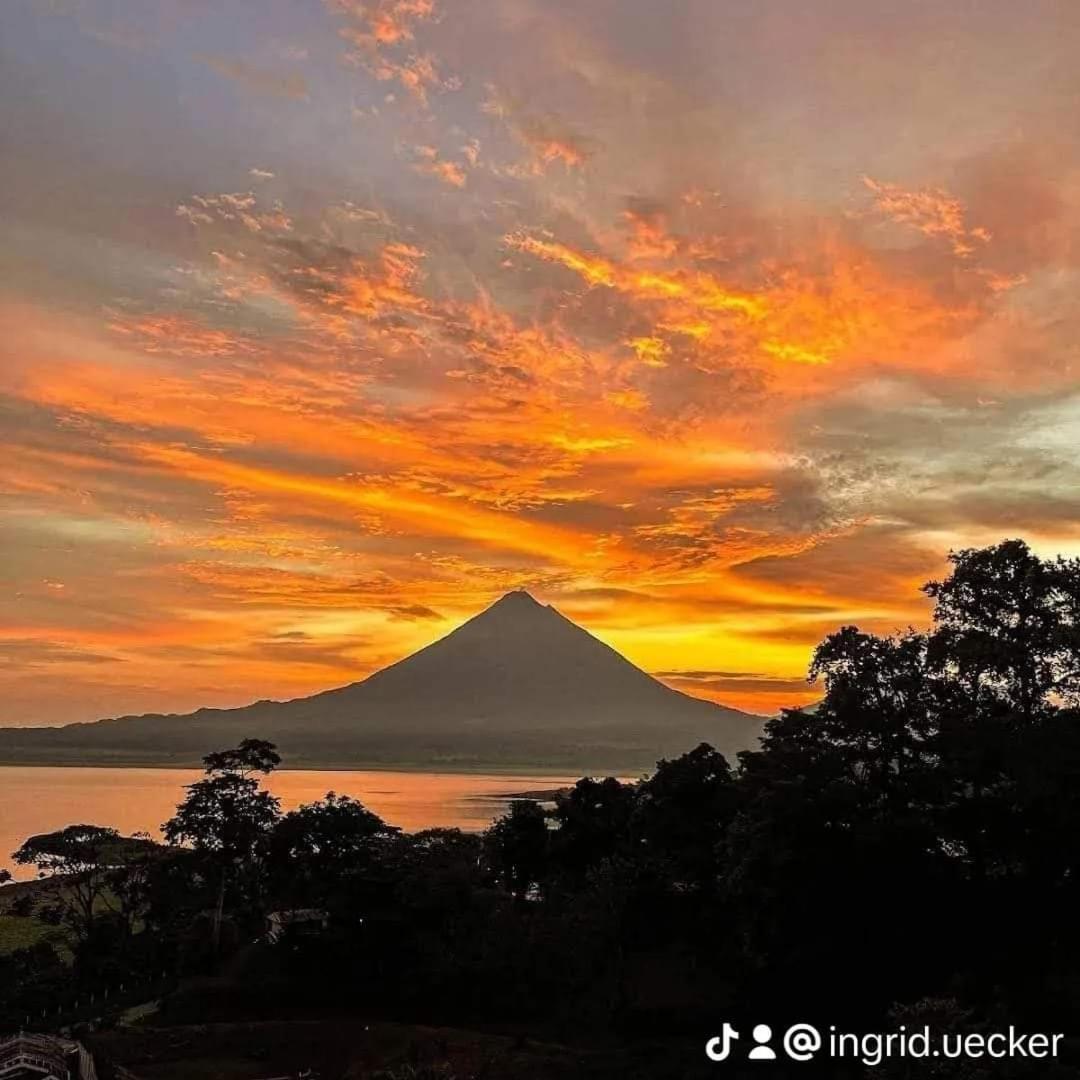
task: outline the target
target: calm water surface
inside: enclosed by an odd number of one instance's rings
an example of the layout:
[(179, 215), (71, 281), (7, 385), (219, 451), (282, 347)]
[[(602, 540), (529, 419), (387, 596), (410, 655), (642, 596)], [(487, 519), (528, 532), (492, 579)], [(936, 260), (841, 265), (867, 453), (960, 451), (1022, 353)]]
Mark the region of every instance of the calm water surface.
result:
[[(0, 766), (0, 868), (9, 868), (17, 878), (33, 877), (33, 869), (14, 866), (9, 856), (29, 836), (80, 823), (114, 827), (126, 834), (143, 830), (159, 837), (161, 823), (171, 816), (185, 786), (200, 778), (198, 770), (121, 768), (71, 768)], [(387, 822), (410, 831), (431, 827), (455, 827), (480, 831), (505, 809), (506, 801), (491, 796), (528, 790), (551, 789), (578, 778), (518, 775), (476, 775), (375, 771), (297, 771), (280, 771), (267, 778), (266, 786), (281, 799), (284, 811), (321, 798), (330, 790), (357, 798)]]

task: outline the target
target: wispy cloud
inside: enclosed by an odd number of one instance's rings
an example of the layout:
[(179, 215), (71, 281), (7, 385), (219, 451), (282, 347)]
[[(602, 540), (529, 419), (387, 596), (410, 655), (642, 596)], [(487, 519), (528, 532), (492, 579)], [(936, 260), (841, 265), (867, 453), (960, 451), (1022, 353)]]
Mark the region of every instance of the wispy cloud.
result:
[(309, 87), (306, 78), (298, 72), (270, 69), (242, 59), (216, 55), (209, 55), (204, 58), (205, 63), (219, 74), (236, 82), (253, 93), (305, 102), (309, 97)]
[(875, 209), (898, 224), (910, 226), (928, 237), (943, 239), (951, 245), (953, 253), (961, 257), (972, 256), (979, 246), (988, 243), (992, 236), (984, 226), (971, 226), (968, 222), (968, 213), (962, 202), (942, 189), (928, 188), (910, 191), (895, 184), (879, 181), (864, 175), (862, 182), (873, 194)]

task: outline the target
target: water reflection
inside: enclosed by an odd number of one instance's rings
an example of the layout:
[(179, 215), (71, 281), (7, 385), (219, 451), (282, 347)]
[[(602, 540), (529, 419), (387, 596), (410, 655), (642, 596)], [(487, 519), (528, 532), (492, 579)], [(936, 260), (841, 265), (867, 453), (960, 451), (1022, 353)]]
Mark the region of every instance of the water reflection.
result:
[[(19, 878), (33, 877), (33, 869), (14, 866), (9, 855), (29, 836), (77, 823), (113, 826), (125, 834), (143, 830), (156, 836), (182, 796), (184, 786), (201, 777), (199, 771), (187, 769), (0, 767), (0, 868), (7, 867)], [(389, 823), (410, 831), (433, 827), (456, 827), (479, 831), (505, 808), (506, 800), (494, 797), (508, 793), (554, 788), (577, 779), (570, 777), (370, 771), (297, 771), (280, 771), (267, 778), (267, 787), (280, 798), (285, 811), (322, 797), (330, 790), (358, 799)]]

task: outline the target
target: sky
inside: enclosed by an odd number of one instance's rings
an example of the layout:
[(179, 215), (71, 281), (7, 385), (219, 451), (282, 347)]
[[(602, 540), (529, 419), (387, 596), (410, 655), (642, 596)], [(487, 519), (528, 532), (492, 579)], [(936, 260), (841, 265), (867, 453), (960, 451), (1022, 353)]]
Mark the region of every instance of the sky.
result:
[(291, 697), (354, 681), (442, 635), (509, 589), (525, 587), (676, 688), (762, 713), (815, 698), (805, 674), (815, 643), (845, 623), (883, 634), (927, 621), (920, 584), (945, 572), (947, 551), (1022, 535), (1042, 554), (1080, 554), (1080, 245), (1080, 6), (1072, 0), (754, 0), (124, 0), (9, 0), (0, 12), (0, 680), (4, 724), (46, 724)]

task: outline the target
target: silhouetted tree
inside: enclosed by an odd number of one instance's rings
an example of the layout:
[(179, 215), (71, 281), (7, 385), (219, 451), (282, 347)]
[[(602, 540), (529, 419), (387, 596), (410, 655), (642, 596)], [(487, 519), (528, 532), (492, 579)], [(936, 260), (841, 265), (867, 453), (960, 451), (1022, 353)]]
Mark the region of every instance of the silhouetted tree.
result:
[(932, 808), (939, 793), (929, 742), (935, 730), (938, 689), (926, 671), (926, 638), (914, 633), (880, 639), (847, 626), (826, 639), (815, 652), (810, 674), (825, 681), (825, 697), (814, 710), (787, 710), (766, 725), (760, 750), (740, 754), (739, 809), (724, 840), (727, 869), (725, 886), (751, 966), (762, 972), (762, 985), (777, 981), (798, 998), (844, 940), (859, 939), (863, 944), (848, 957), (852, 977), (862, 981), (867, 1003), (928, 964), (936, 942), (920, 895), (928, 887), (938, 888), (953, 869), (938, 840)]
[(719, 874), (718, 854), (723, 835), (735, 811), (735, 791), (731, 769), (724, 756), (707, 744), (703, 743), (678, 758), (658, 762), (656, 771), (639, 785), (632, 823), (633, 836), (653, 857), (667, 865), (678, 880), (707, 892), (712, 891)]
[(273, 743), (264, 740), (248, 738), (244, 740), (235, 748), (210, 753), (203, 758), (205, 772), (209, 775), (234, 775), (241, 778), (249, 778), (256, 774), (268, 775), (280, 765), (281, 759)]
[(509, 812), (497, 819), (485, 834), (485, 847), (489, 862), (498, 877), (520, 902), (524, 900), (530, 889), (542, 880), (547, 869), (549, 833), (543, 809), (534, 801), (516, 800), (510, 803)]
[[(928, 643), (928, 663), (935, 675), (953, 690), (941, 711), (936, 751), (951, 793), (943, 817), (951, 845), (969, 862), (977, 882), (1015, 872), (1034, 858), (1048, 871), (1046, 845), (1025, 824), (1023, 809), (1039, 804), (1055, 818), (1060, 818), (1062, 789), (1055, 778), (1063, 764), (1076, 762), (1075, 724), (1068, 716), (1080, 703), (1080, 560), (1040, 560), (1021, 540), (1010, 540), (989, 548), (951, 553), (953, 572), (945, 581), (928, 583), (924, 591), (935, 600), (934, 627)], [(1046, 798), (1052, 791), (1058, 806), (1051, 811)], [(1054, 830), (1055, 844), (1060, 845), (1063, 834)]]
[(107, 877), (107, 886), (116, 913), (126, 924), (130, 933), (134, 933), (138, 926), (149, 923), (161, 928), (162, 899), (166, 899), (169, 909), (181, 903), (183, 898), (195, 891), (193, 881), (187, 880), (184, 888), (177, 890), (175, 879), (163, 895), (160, 882), (166, 864), (186, 863), (185, 876), (193, 870), (190, 851), (171, 848), (154, 842), (148, 834), (140, 833), (130, 838), (125, 859), (110, 871)]
[(1029, 723), (1049, 708), (1080, 705), (1080, 559), (1040, 560), (1022, 540), (1007, 540), (995, 546), (949, 553), (953, 569), (948, 579), (928, 583), (923, 591), (935, 601), (934, 630), (930, 640), (930, 664), (959, 682), (969, 703), (983, 708), (990, 702), (1003, 706)]
[(220, 941), (221, 923), (230, 876), (251, 879), (261, 866), (261, 847), (280, 817), (280, 801), (260, 786), (255, 774), (267, 775), (281, 762), (273, 744), (262, 740), (246, 739), (237, 748), (204, 756), (205, 778), (189, 786), (185, 800), (178, 806), (176, 814), (161, 827), (169, 844), (186, 844), (217, 867), (218, 893), (213, 924), (213, 938), (216, 949)]
[(72, 825), (58, 831), (29, 838), (12, 856), (17, 864), (36, 866), (39, 876), (62, 879), (62, 888), (56, 889), (55, 898), (69, 927), (80, 937), (88, 936), (97, 911), (106, 896), (109, 872), (122, 862), (122, 838), (116, 829), (90, 825)]
[(300, 902), (324, 902), (344, 878), (367, 870), (385, 851), (388, 845), (401, 831), (389, 826), (355, 799), (329, 792), (324, 799), (301, 807), (285, 815), (275, 824), (268, 846), (271, 873), (279, 894)]
[(599, 780), (587, 777), (578, 781), (569, 792), (557, 798), (554, 818), (558, 826), (551, 843), (552, 859), (559, 871), (582, 879), (588, 870), (625, 848), (629, 842), (629, 827), (635, 804), (634, 786), (620, 783), (617, 779), (609, 777)]
[(1065, 913), (1075, 902), (1080, 832), (1080, 726), (1075, 705), (1080, 684), (1080, 561), (1039, 559), (1019, 540), (989, 548), (951, 554), (952, 575), (925, 588), (936, 602), (931, 632), (880, 638), (846, 626), (819, 645), (810, 671), (825, 682), (825, 697), (815, 710), (789, 710), (767, 725), (760, 750), (740, 755), (739, 810), (724, 841), (729, 864), (724, 887), (751, 960), (772, 981), (796, 986), (845, 946), (858, 966), (847, 969), (869, 999), (936, 989), (948, 978), (964, 980), (986, 994), (993, 983), (1018, 987), (1035, 974), (1077, 963), (1077, 935)]

